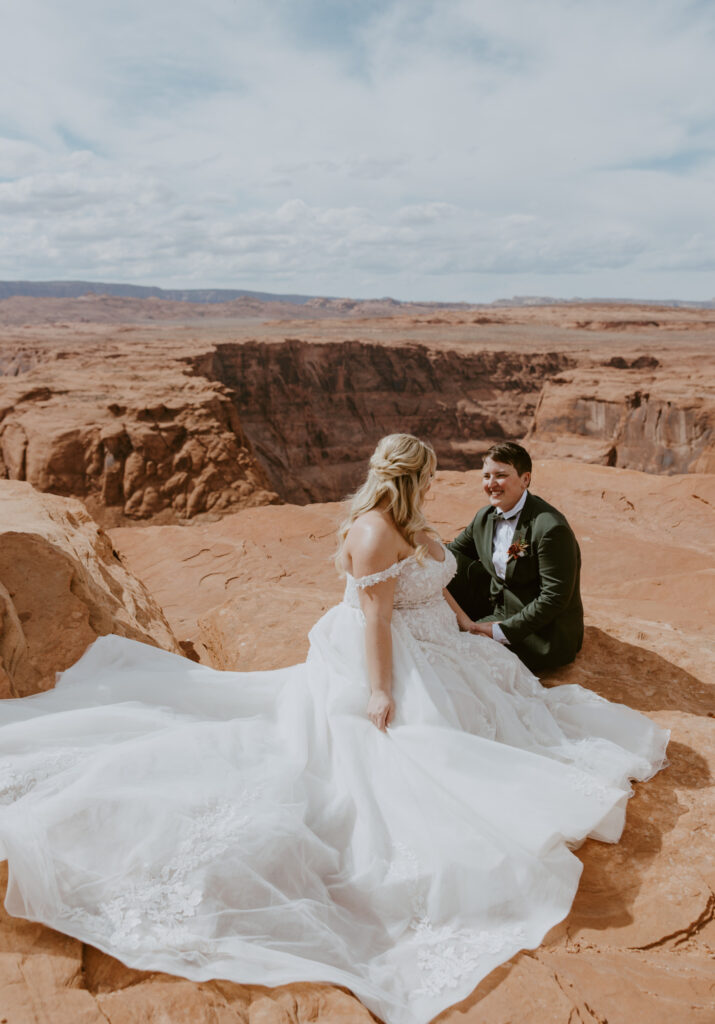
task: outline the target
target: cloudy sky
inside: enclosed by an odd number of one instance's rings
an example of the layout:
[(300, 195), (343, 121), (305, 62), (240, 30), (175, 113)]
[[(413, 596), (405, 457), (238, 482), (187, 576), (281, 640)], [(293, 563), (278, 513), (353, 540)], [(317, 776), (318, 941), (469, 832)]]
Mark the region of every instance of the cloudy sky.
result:
[(0, 0), (0, 279), (88, 279), (179, 287), (230, 287), (313, 294), (480, 301), (519, 294), (704, 299), (715, 297), (715, 0), (170, 0)]

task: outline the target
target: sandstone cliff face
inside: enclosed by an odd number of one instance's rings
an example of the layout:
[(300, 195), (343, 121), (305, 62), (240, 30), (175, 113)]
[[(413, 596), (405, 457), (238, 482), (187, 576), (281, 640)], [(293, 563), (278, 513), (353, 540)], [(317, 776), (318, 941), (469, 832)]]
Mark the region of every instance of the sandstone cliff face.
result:
[(68, 359), (38, 360), (34, 367), (5, 380), (0, 394), (0, 478), (29, 481), (38, 490), (83, 498), (89, 509), (105, 523), (145, 519), (174, 520), (277, 500), (246, 439), (232, 400), (220, 384), (186, 375), (177, 361), (154, 359), (142, 367), (142, 353), (135, 349), (127, 353), (68, 353)]
[(130, 520), (178, 522), (206, 513), (214, 517), (239, 508), (285, 500), (299, 502), (340, 498), (357, 486), (376, 441), (385, 433), (404, 429), (433, 439), (442, 465), (459, 469), (480, 465), (482, 452), (497, 438), (522, 436), (529, 425), (544, 381), (572, 364), (564, 353), (530, 353), (441, 351), (418, 345), (391, 346), (354, 341), (326, 345), (288, 339), (278, 342), (217, 343), (211, 346), (167, 344), (154, 350), (120, 342), (101, 351), (79, 347), (59, 352), (16, 352), (0, 385), (0, 478), (26, 480), (40, 490), (81, 497), (95, 516), (107, 526)]
[(636, 310), (638, 319), (624, 319), (623, 310), (594, 309), (567, 306), (422, 315), (261, 323), (240, 320), (148, 325), (88, 322), (102, 311), (115, 319), (133, 314), (151, 322), (157, 301), (95, 298), (66, 300), (66, 314), (86, 318), (13, 328), (0, 324), (0, 478), (27, 480), (41, 490), (81, 497), (95, 517), (106, 526), (131, 522), (180, 523), (283, 500), (302, 502), (341, 498), (357, 486), (376, 439), (393, 430), (409, 430), (433, 440), (443, 468), (469, 469), (480, 465), (482, 452), (496, 439), (528, 436), (535, 456), (562, 456), (665, 473), (706, 470), (713, 465), (714, 390), (708, 368), (710, 320), (700, 311)]
[(441, 351), (413, 344), (390, 347), (353, 340), (325, 345), (287, 338), (283, 343), (247, 342), (217, 345), (210, 358), (194, 359), (195, 372), (218, 379), (230, 389), (246, 436), (264, 466), (274, 489), (288, 502), (337, 500), (354, 489), (364, 477), (366, 463), (378, 439), (389, 432), (407, 431), (432, 440), (443, 468), (462, 469), (480, 466), (482, 454), (496, 439), (522, 437), (528, 428), (544, 382), (573, 363), (567, 354), (554, 352), (528, 353), (501, 351)]
[(611, 367), (598, 370), (571, 370), (546, 383), (535, 412), (534, 419), (527, 436), (532, 450), (537, 455), (572, 456), (587, 461), (657, 473), (715, 472), (715, 401), (707, 380), (684, 380), (676, 378), (666, 382), (651, 374), (624, 372), (638, 367)]
[(168, 650), (180, 650), (164, 615), (141, 583), (129, 571), (107, 535), (95, 524), (79, 501), (39, 493), (26, 483), (0, 480), (0, 697), (21, 697), (53, 686), (56, 674), (75, 662), (94, 639), (110, 632), (160, 646)]

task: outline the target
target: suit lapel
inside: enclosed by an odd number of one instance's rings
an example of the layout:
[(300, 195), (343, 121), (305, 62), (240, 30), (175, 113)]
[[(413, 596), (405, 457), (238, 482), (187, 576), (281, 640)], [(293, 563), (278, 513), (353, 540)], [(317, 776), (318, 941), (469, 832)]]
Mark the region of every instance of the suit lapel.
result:
[(494, 509), (492, 508), (487, 512), (484, 524), (483, 531), (480, 531), (479, 538), (482, 543), (482, 549), (480, 552), (480, 560), (489, 573), (496, 579), (498, 579), (494, 567), (492, 558), (495, 523)]
[[(519, 515), (512, 541), (512, 544), (520, 542), (525, 542), (528, 532), (529, 525), (533, 514), (533, 501), (530, 492)], [(517, 558), (510, 556), (507, 560), (505, 575), (505, 582), (509, 582), (513, 575), (517, 562)], [(530, 550), (527, 550), (526, 557), (531, 554)]]

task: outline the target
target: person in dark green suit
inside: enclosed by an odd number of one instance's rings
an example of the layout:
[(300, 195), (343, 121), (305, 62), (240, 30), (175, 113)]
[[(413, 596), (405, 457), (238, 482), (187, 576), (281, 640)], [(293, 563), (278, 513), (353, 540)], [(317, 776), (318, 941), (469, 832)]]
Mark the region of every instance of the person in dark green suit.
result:
[(530, 669), (536, 673), (570, 663), (581, 648), (584, 634), (583, 609), (580, 594), (580, 550), (574, 534), (563, 514), (545, 501), (529, 492), (532, 464), (527, 451), (514, 441), (494, 444), (484, 456), (483, 485), (489, 502), (448, 546), (457, 558), (458, 572), (447, 588), (474, 623), (472, 630), (508, 644)]

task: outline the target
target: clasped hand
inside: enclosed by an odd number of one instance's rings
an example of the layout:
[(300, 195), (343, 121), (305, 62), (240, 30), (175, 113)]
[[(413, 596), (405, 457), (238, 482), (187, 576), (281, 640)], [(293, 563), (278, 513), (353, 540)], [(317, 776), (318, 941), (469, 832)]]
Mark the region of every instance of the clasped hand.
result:
[(390, 725), (394, 716), (395, 708), (395, 703), (391, 696), (380, 689), (371, 693), (367, 708), (367, 714), (369, 718), (377, 728), (383, 731)]
[(470, 621), (462, 628), (466, 631), (476, 635), (483, 635), (493, 639), (492, 622), (480, 622)]

